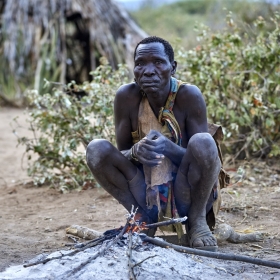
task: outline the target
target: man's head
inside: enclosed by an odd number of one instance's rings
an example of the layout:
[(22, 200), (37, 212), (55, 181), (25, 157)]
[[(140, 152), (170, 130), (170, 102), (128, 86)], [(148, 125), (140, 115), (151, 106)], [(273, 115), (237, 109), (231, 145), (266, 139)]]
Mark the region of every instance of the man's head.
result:
[(149, 37), (143, 40), (137, 45), (135, 49), (134, 60), (134, 73), (135, 81), (146, 94), (152, 93), (165, 94), (169, 92), (170, 88), (170, 80), (171, 76), (175, 74), (177, 65), (176, 61), (174, 61), (174, 53), (173, 49), (169, 43), (163, 39), (153, 36), (154, 37)]
[(145, 37), (142, 41), (139, 42), (135, 48), (134, 53), (134, 61), (135, 59), (136, 53), (138, 46), (142, 44), (157, 43), (161, 43), (164, 47), (165, 54), (168, 56), (170, 62), (173, 62), (174, 60), (174, 52), (173, 48), (169, 42), (159, 37), (155, 36)]

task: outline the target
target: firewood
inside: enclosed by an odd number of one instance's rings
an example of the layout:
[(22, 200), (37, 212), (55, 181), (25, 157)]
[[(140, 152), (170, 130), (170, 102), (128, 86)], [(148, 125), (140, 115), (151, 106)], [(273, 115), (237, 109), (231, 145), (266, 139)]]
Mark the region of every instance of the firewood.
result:
[(130, 230), (128, 233), (128, 251), (127, 249), (128, 262), (129, 278), (133, 280), (137, 280), (136, 279), (133, 269), (134, 265), (132, 261), (132, 233)]
[(103, 233), (98, 231), (77, 225), (71, 225), (70, 227), (66, 228), (66, 233), (69, 234), (79, 237), (84, 239), (89, 240), (95, 239), (103, 235)]
[[(105, 243), (99, 248), (97, 252), (90, 256), (87, 260), (80, 264), (75, 268), (68, 271), (65, 279), (67, 279), (75, 274), (79, 278), (78, 274), (81, 269), (93, 260), (105, 252), (122, 238), (125, 233), (128, 233), (128, 252), (127, 250), (129, 275), (130, 279), (136, 279), (134, 273), (133, 268), (147, 259), (133, 265), (132, 256), (132, 233), (134, 232), (138, 233), (148, 228), (153, 228), (162, 225), (162, 223), (160, 223), (145, 225), (145, 223), (139, 224), (134, 219), (137, 209), (134, 212), (132, 207), (131, 213), (128, 213), (125, 226), (118, 229), (110, 230), (100, 234), (98, 237), (93, 240), (84, 243), (82, 248), (77, 249), (67, 254), (62, 254), (57, 257), (49, 258), (25, 265), (23, 266), (26, 267), (41, 263), (45, 263), (52, 260), (61, 258), (66, 256), (70, 256), (101, 243), (106, 240), (113, 239), (106, 243)], [(139, 235), (143, 242), (148, 242), (166, 248), (172, 248), (177, 251), (201, 256), (219, 259), (237, 261), (245, 262), (280, 269), (280, 262), (270, 261), (233, 254), (228, 254), (217, 252), (212, 252), (175, 245), (161, 240), (157, 238), (151, 238), (141, 232)], [(227, 241), (228, 239), (238, 241), (245, 239), (239, 237), (248, 236), (248, 234), (242, 235), (234, 232), (232, 228), (229, 226), (224, 228), (224, 235)], [(74, 226), (72, 231), (68, 230), (69, 234), (71, 232), (78, 233), (80, 229), (87, 229), (87, 231), (82, 231), (81, 237), (85, 238), (85, 232), (97, 232), (92, 230), (78, 226)], [(180, 219), (174, 219), (163, 222), (170, 224), (184, 221), (188, 218), (185, 217)], [(257, 235), (254, 237), (258, 239)]]
[(259, 265), (280, 269), (280, 264), (279, 262), (271, 261), (255, 258), (254, 258), (247, 256), (233, 254), (229, 254), (217, 252), (213, 252), (197, 249), (181, 246), (172, 244), (156, 238), (152, 238), (142, 233), (139, 235), (143, 242), (149, 242), (155, 245), (165, 248), (171, 248), (179, 252), (197, 255), (211, 258), (227, 260), (235, 261), (239, 261)]
[(150, 224), (145, 225), (146, 228), (153, 228), (157, 227), (170, 225), (172, 224), (181, 223), (187, 220), (187, 219), (186, 215), (185, 217), (175, 219), (171, 219), (169, 220), (156, 223)]

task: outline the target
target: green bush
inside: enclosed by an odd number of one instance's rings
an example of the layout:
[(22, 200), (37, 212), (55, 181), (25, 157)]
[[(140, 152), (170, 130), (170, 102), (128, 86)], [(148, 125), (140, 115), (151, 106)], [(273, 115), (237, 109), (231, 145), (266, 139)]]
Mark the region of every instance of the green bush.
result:
[(209, 120), (223, 125), (225, 132), (225, 138), (229, 152), (247, 157), (251, 155), (260, 156), (276, 156), (280, 154), (279, 142), (280, 118), (279, 110), (280, 106), (280, 72), (279, 15), (270, 20), (276, 25), (273, 31), (265, 31), (265, 24), (272, 24), (259, 17), (246, 33), (238, 28), (229, 13), (227, 18), (228, 28), (223, 31), (212, 34), (208, 28), (204, 27), (200, 30), (199, 37), (201, 44), (191, 51), (179, 50), (177, 57), (180, 67), (179, 78), (190, 83), (196, 84), (201, 90), (206, 98)]
[[(178, 48), (176, 55), (179, 65), (177, 77), (183, 80), (196, 85), (200, 88), (206, 99), (209, 120), (215, 123), (219, 123), (224, 127), (226, 148), (234, 156), (243, 154), (248, 157), (253, 156), (276, 156), (280, 154), (279, 144), (280, 140), (280, 93), (280, 67), (279, 20), (277, 15), (272, 21), (276, 25), (272, 32), (264, 31), (263, 26), (267, 23), (260, 17), (248, 33), (238, 29), (229, 14), (227, 20), (229, 29), (212, 34), (206, 26), (201, 29), (199, 35), (200, 44), (194, 49), (188, 51)], [(115, 72), (104, 62), (96, 71), (92, 72), (93, 80), (82, 85), (77, 85), (73, 82), (62, 88), (53, 88), (51, 93), (42, 95), (35, 91), (30, 91), (28, 97), (33, 107), (30, 111), (30, 127), (34, 132), (34, 139), (20, 138), (19, 142), (25, 145), (31, 163), (28, 170), (29, 174), (37, 185), (48, 183), (57, 188), (64, 191), (70, 188), (80, 188), (87, 184), (95, 184), (85, 161), (85, 147), (93, 138), (105, 138), (114, 143), (113, 101), (116, 90), (122, 84), (127, 82), (128, 72), (126, 68), (122, 66)], [(34, 153), (37, 159), (33, 161)]]
[[(90, 82), (86, 82), (82, 85), (78, 86), (73, 82), (62, 88), (53, 88), (52, 93), (41, 95), (35, 90), (29, 92), (27, 97), (32, 107), (29, 111), (29, 117), (30, 128), (34, 133), (34, 138), (29, 139), (25, 137), (19, 138), (19, 143), (26, 146), (26, 150), (30, 164), (28, 170), (28, 174), (33, 178), (35, 185), (49, 184), (58, 189), (64, 191), (70, 188), (80, 188), (85, 185), (93, 184), (92, 176), (86, 165), (85, 156), (85, 148), (90, 141), (95, 138), (105, 138), (114, 143), (113, 102), (115, 92), (120, 85), (127, 82), (128, 73), (126, 68), (121, 65), (118, 71), (113, 71), (109, 65), (105, 64), (100, 66), (91, 73), (94, 79)], [(46, 86), (53, 85), (46, 80)]]

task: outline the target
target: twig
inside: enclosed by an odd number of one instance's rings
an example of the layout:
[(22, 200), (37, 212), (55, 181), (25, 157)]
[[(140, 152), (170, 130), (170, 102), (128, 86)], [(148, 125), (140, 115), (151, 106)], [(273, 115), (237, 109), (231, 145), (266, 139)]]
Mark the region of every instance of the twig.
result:
[(151, 258), (153, 258), (159, 255), (152, 255), (154, 256), (149, 256), (141, 261), (135, 264), (134, 264), (132, 268), (133, 268), (139, 265), (147, 260)]
[(187, 217), (186, 216), (182, 218), (173, 219), (169, 219), (171, 220), (156, 223), (150, 224), (145, 225), (146, 228), (153, 228), (163, 226), (179, 223), (181, 223), (187, 220)]
[(127, 252), (128, 260), (129, 278), (129, 279), (136, 280), (136, 278), (134, 274), (133, 268), (134, 266), (132, 260), (132, 234), (131, 229), (128, 233), (128, 248)]
[(241, 225), (245, 220), (248, 216), (246, 212), (246, 207), (244, 213), (245, 211), (244, 216), (244, 217), (241, 222), (235, 224), (237, 225)]
[(213, 252), (207, 251), (176, 245), (157, 239), (152, 238), (147, 236), (146, 235), (141, 233), (140, 235), (139, 235), (143, 242), (149, 242), (158, 246), (165, 248), (172, 248), (175, 250), (183, 253), (187, 253), (211, 258), (227, 260), (236, 261), (240, 261), (269, 267), (276, 268), (280, 269), (280, 264), (279, 262), (263, 260), (262, 259), (252, 258), (251, 257), (232, 254), (229, 254), (217, 252)]

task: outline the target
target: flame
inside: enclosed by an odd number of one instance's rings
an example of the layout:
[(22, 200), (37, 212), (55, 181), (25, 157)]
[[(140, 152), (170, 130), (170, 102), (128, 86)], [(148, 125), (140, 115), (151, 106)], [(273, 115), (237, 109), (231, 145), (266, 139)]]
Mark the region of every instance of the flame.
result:
[(140, 224), (133, 219), (131, 219), (131, 222), (130, 220), (129, 225), (126, 231), (126, 233), (130, 231), (133, 233), (137, 232), (138, 233), (142, 231), (143, 230), (148, 229), (145, 222), (140, 223)]
[(128, 225), (127, 229), (125, 233), (131, 232), (134, 233), (136, 232), (139, 233), (143, 230), (149, 229), (146, 226), (146, 222), (138, 222), (141, 220), (142, 216), (140, 213), (137, 213), (137, 208), (135, 212), (134, 213), (132, 208), (132, 210), (128, 217), (129, 217)]

